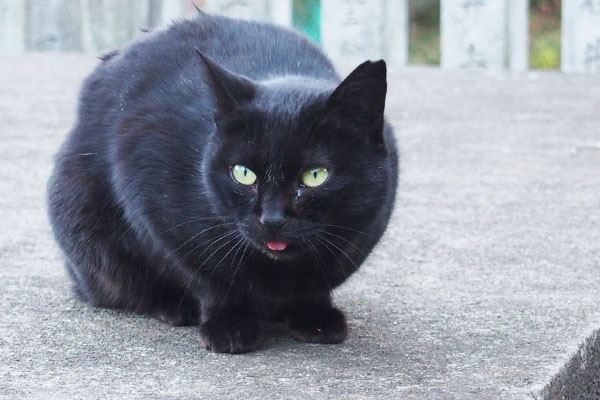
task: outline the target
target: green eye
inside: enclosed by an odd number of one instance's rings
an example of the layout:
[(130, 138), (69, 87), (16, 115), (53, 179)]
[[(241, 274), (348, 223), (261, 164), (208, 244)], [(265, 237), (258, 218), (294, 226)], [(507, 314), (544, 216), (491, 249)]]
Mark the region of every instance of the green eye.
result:
[(232, 174), (235, 180), (240, 183), (246, 185), (251, 185), (255, 183), (257, 178), (254, 172), (244, 166), (240, 165), (235, 165), (232, 170)]
[(314, 187), (318, 186), (322, 184), (328, 179), (329, 173), (326, 168), (314, 168), (304, 172), (301, 177), (302, 183), (308, 187)]

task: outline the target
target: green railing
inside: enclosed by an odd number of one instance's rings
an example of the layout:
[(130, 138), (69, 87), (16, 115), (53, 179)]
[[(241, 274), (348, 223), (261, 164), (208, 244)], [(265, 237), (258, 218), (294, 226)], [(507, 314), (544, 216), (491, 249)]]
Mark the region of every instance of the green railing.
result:
[(293, 0), (292, 21), (293, 26), (306, 34), (310, 38), (317, 43), (321, 43), (320, 20), (320, 0)]

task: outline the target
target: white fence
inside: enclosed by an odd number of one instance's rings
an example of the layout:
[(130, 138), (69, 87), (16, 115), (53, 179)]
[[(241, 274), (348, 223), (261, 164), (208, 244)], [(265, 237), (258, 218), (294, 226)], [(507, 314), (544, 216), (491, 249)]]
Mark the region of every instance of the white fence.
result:
[[(135, 36), (139, 29), (167, 24), (174, 19), (194, 16), (195, 10), (190, 0), (0, 0), (0, 52), (45, 51), (69, 51), (100, 52), (110, 50), (123, 44)], [(528, 69), (528, 0), (441, 0), (441, 66), (445, 68), (474, 68), (508, 69), (522, 71)], [(355, 64), (366, 59), (384, 58), (392, 66), (406, 66), (408, 50), (408, 0), (321, 0), (321, 42), (326, 52), (339, 64)], [(600, 0), (562, 0), (562, 68), (564, 72), (600, 73)], [(205, 11), (244, 18), (262, 20), (290, 26), (292, 18), (292, 0), (196, 0)]]

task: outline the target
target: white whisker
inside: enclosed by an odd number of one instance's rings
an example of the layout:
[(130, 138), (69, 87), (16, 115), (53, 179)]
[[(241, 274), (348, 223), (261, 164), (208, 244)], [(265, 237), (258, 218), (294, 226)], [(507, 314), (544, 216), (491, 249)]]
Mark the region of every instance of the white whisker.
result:
[[(241, 264), (243, 260), (243, 258), (250, 243), (251, 242), (247, 241), (243, 238), (241, 239), (246, 241), (246, 242), (245, 246), (239, 261), (234, 272), (233, 276), (227, 291), (221, 303), (223, 303), (226, 299), (233, 285), (234, 280)], [(235, 259), (235, 255), (232, 261), (232, 266)], [(237, 255), (237, 250), (236, 253)]]
[(318, 236), (318, 238), (319, 238), (330, 244), (342, 253), (355, 267), (357, 269), (359, 268), (357, 264), (349, 257), (347, 253), (332, 242), (325, 238), (321, 236)]
[(342, 275), (347, 275), (344, 269), (343, 265), (336, 254), (335, 253), (327, 244), (327, 243), (322, 240), (323, 238), (319, 236), (317, 236), (317, 240), (334, 256), (342, 272)]
[(322, 230), (317, 230), (317, 232), (321, 232), (338, 238), (346, 242), (352, 246), (359, 252), (362, 253), (360, 254), (366, 257), (366, 256), (355, 244), (344, 238), (338, 235)]
[(338, 225), (327, 224), (323, 224), (323, 226), (332, 227), (338, 228), (345, 229), (358, 233), (371, 237), (375, 237), (373, 235), (357, 230), (349, 227)]
[(306, 244), (310, 251), (312, 255), (313, 255), (322, 274), (325, 282), (330, 290), (332, 290), (332, 288), (328, 280), (323, 266), (319, 258), (318, 253), (318, 252), (310, 240), (310, 239), (306, 238), (308, 239), (303, 239), (302, 242)]

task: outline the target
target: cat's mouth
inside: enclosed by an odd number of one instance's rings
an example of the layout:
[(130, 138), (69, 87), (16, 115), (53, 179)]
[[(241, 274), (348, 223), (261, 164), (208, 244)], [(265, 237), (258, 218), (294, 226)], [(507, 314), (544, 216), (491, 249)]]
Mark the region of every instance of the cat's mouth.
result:
[(271, 241), (263, 242), (263, 251), (266, 255), (275, 260), (280, 260), (289, 259), (294, 257), (302, 250), (293, 242)]
[(266, 242), (267, 247), (272, 251), (281, 251), (285, 250), (288, 244), (286, 242), (272, 241), (268, 241), (270, 242)]

